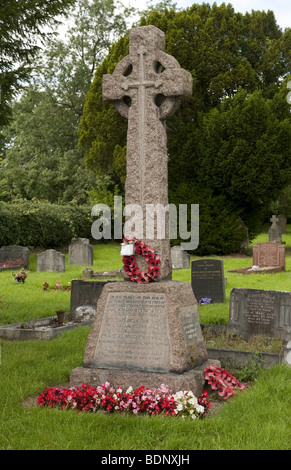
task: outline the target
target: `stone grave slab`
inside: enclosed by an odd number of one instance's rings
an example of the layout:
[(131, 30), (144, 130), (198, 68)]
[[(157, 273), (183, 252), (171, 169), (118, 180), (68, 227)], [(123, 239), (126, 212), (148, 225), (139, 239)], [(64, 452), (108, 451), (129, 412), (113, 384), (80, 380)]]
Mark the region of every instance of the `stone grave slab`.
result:
[(246, 339), (256, 335), (264, 335), (270, 337), (274, 337), (278, 336), (287, 341), (291, 340), (291, 292), (273, 291), (267, 291), (256, 289), (251, 289), (235, 288), (231, 290), (230, 298), (229, 317), (228, 328), (236, 331)]
[(65, 255), (55, 250), (51, 249), (49, 249), (37, 255), (37, 271), (58, 272), (65, 272)]
[(75, 238), (77, 239), (72, 239), (71, 243), (69, 247), (69, 264), (76, 265), (93, 265), (93, 246), (89, 243), (89, 239), (83, 238)]
[(26, 247), (15, 245), (10, 245), (8, 246), (4, 246), (0, 248), (0, 270), (20, 268), (20, 267), (24, 267), (25, 269), (29, 269), (29, 258), (30, 250)]
[(71, 313), (75, 314), (77, 309), (77, 308), (86, 306), (87, 307), (92, 307), (96, 314), (97, 302), (102, 292), (104, 285), (108, 282), (104, 281), (96, 281), (72, 280), (71, 285), (70, 310)]
[(175, 246), (171, 248), (171, 250), (172, 268), (175, 269), (188, 269), (190, 266), (190, 255), (179, 246)]
[(201, 259), (192, 261), (191, 266), (191, 283), (194, 294), (198, 302), (203, 298), (207, 298), (211, 299), (211, 303), (221, 302), (225, 302), (225, 283), (223, 261), (215, 259)]
[(265, 243), (259, 243), (253, 247), (253, 266), (239, 269), (237, 270), (230, 270), (227, 272), (235, 272), (244, 274), (261, 273), (263, 272), (268, 273), (275, 273), (285, 271), (285, 246), (280, 243), (267, 242)]
[(283, 214), (279, 214), (278, 217), (278, 223), (277, 221), (280, 230), (283, 235), (284, 232), (284, 234), (286, 233), (286, 229), (287, 219), (285, 215)]

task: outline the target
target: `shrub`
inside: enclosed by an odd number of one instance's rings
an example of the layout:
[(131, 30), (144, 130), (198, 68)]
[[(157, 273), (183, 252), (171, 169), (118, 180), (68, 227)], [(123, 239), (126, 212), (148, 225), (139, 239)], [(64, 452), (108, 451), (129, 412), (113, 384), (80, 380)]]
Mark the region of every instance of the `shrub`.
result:
[(78, 237), (89, 238), (91, 233), (91, 227), (92, 221), (90, 213), (91, 209), (89, 206), (78, 206), (51, 204), (47, 202), (22, 200), (12, 203), (0, 202), (0, 245), (19, 245), (31, 247), (51, 248), (63, 246), (69, 244), (72, 238)]

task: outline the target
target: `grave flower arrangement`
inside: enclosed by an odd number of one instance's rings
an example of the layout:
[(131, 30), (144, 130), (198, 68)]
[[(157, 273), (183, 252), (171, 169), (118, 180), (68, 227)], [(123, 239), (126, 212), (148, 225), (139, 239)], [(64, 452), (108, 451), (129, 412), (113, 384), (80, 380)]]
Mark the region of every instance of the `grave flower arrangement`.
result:
[(27, 274), (24, 268), (20, 271), (20, 272), (15, 275), (14, 276), (14, 272), (13, 274), (14, 278), (16, 282), (17, 283), (21, 283), (19, 282), (25, 283), (26, 277), (27, 279)]
[(57, 280), (54, 286), (55, 287), (50, 288), (48, 281), (43, 284), (43, 290), (45, 291), (50, 290), (54, 291), (58, 291), (60, 290), (70, 292), (71, 288), (71, 284), (70, 282), (66, 285), (64, 286)]
[(140, 271), (136, 260), (135, 255), (127, 256), (123, 256), (122, 260), (123, 260), (124, 269), (125, 273), (129, 275), (131, 281), (136, 282), (140, 284), (145, 284), (156, 280), (160, 274), (160, 268), (161, 262), (158, 254), (151, 248), (145, 244), (141, 241), (136, 239), (135, 237), (131, 239), (125, 237), (123, 240), (123, 243), (133, 243), (135, 248), (135, 253), (139, 255), (143, 256), (148, 263), (148, 270), (144, 270)]
[(38, 406), (56, 407), (62, 409), (75, 409), (78, 411), (85, 411), (94, 412), (102, 410), (108, 413), (119, 412), (128, 412), (136, 415), (141, 414), (148, 414), (152, 416), (163, 413), (167, 416), (174, 416), (191, 417), (192, 419), (204, 417), (210, 405), (207, 392), (197, 399), (191, 391), (185, 392), (179, 392), (174, 395), (163, 383), (158, 389), (150, 389), (142, 386), (134, 390), (131, 386), (125, 392), (120, 388), (114, 389), (109, 382), (105, 382), (102, 386), (94, 387), (84, 384), (80, 387), (74, 387), (67, 389), (61, 389), (57, 387), (45, 389), (43, 393), (39, 395), (37, 402)]
[(226, 400), (230, 397), (235, 395), (237, 390), (242, 391), (246, 387), (241, 383), (225, 369), (222, 369), (218, 367), (210, 365), (209, 367), (204, 369), (205, 379), (211, 387), (211, 389), (217, 391), (219, 396)]

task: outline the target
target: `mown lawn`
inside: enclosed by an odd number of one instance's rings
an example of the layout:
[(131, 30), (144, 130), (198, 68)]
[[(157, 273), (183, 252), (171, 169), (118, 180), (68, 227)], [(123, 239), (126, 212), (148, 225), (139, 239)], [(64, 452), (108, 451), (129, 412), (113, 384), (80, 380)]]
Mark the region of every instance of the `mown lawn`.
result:
[[(264, 450), (268, 449), (285, 450), (290, 449), (291, 435), (291, 368), (281, 365), (260, 371), (252, 385), (222, 405), (218, 412), (203, 420), (185, 420), (162, 416), (152, 417), (97, 413), (77, 413), (73, 411), (39, 408), (34, 405), (34, 398), (46, 387), (57, 385), (67, 387), (71, 370), (81, 364), (90, 327), (82, 327), (47, 341), (31, 341), (19, 342), (0, 340), (1, 355), (0, 376), (0, 450), (67, 450), (183, 450)], [(5, 304), (0, 310), (0, 324), (8, 324), (53, 315), (58, 307), (69, 311), (70, 296), (68, 292), (43, 291), (44, 281), (53, 286), (57, 280), (64, 285), (81, 276), (83, 267), (66, 266), (66, 272), (60, 275), (36, 272), (36, 255), (32, 255), (27, 281), (22, 285), (15, 284), (11, 272), (0, 272), (0, 298)], [(228, 270), (251, 265), (251, 258), (223, 257), (226, 281), (226, 303), (200, 306), (201, 323), (227, 323), (229, 296), (232, 287), (250, 287), (277, 290), (290, 290), (291, 258), (286, 258), (286, 272), (274, 275), (244, 275), (227, 272)], [(95, 245), (94, 258), (94, 270), (119, 269), (121, 265), (118, 244)], [(190, 270), (174, 271), (174, 279), (190, 282)]]

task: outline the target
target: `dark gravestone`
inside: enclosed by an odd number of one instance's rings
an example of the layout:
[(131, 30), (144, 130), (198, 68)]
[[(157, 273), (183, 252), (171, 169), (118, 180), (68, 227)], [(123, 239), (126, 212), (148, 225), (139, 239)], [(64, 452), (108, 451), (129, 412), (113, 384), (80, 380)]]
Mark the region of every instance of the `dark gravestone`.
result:
[(29, 254), (30, 252), (28, 248), (20, 246), (14, 245), (9, 246), (3, 246), (0, 250), (0, 269), (6, 269), (19, 267), (23, 267), (28, 270), (29, 266)]
[(223, 260), (209, 259), (201, 259), (199, 260), (192, 261), (191, 266), (191, 284), (195, 297), (198, 302), (203, 298), (207, 298), (211, 299), (211, 303), (225, 302), (225, 284), (223, 264)]
[(287, 341), (291, 339), (291, 292), (273, 291), (268, 291), (253, 289), (233, 288), (230, 296), (229, 319), (228, 328), (237, 331), (246, 339), (256, 335), (262, 335), (270, 337), (275, 337), (280, 336), (282, 339)]
[(75, 314), (78, 307), (82, 307), (84, 306), (93, 308), (96, 313), (97, 302), (102, 292), (104, 285), (108, 282), (100, 281), (90, 281), (76, 280), (72, 280), (71, 287), (70, 312)]

